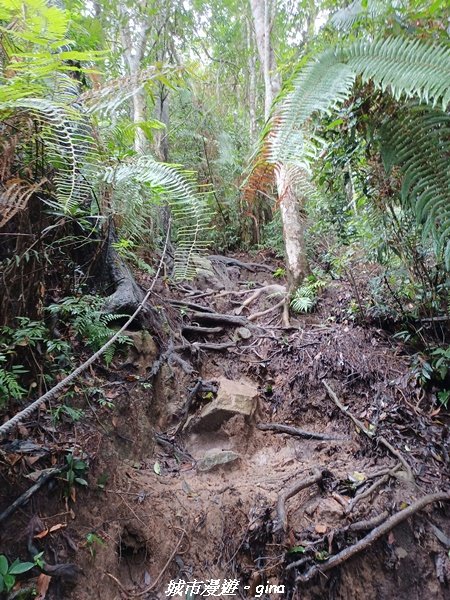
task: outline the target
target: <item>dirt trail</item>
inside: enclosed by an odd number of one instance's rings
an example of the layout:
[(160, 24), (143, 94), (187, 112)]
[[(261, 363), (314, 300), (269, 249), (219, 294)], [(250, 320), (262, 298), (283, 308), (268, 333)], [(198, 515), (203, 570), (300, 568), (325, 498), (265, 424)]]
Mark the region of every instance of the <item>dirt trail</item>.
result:
[[(148, 372), (138, 356), (134, 372), (126, 360), (118, 361), (103, 383), (116, 393), (114, 414), (97, 410), (94, 419), (75, 430), (77, 442), (90, 455), (90, 482), (109, 476), (106, 489), (79, 493), (67, 531), (73, 546), (55, 535), (51, 542), (59, 561), (69, 557), (84, 568), (73, 590), (50, 591), (46, 598), (66, 597), (75, 600), (134, 598), (166, 598), (169, 581), (239, 581), (234, 597), (246, 598), (438, 599), (450, 598), (448, 545), (450, 536), (449, 505), (435, 503), (403, 523), (346, 563), (306, 582), (297, 581), (314, 565), (325, 566), (328, 559), (367, 534), (374, 525), (360, 531), (342, 531), (346, 526), (384, 514), (384, 519), (433, 491), (448, 491), (448, 417), (434, 412), (409, 378), (407, 361), (381, 330), (363, 328), (349, 321), (346, 309), (350, 292), (342, 282), (331, 283), (314, 314), (293, 319), (293, 329), (281, 329), (279, 311), (267, 314), (246, 326), (226, 325), (211, 332), (189, 333), (192, 345), (167, 358), (151, 387), (135, 371)], [(161, 304), (173, 300), (169, 321), (172, 329), (198, 325), (187, 302), (220, 313), (233, 314), (246, 296), (228, 293), (280, 282), (265, 270), (219, 263), (213, 275), (207, 272), (189, 287), (159, 288)], [(256, 389), (256, 397), (245, 401), (245, 410), (228, 412), (223, 407), (211, 416), (211, 406), (221, 398), (229, 404), (231, 395), (222, 392), (237, 383), (244, 390)], [(258, 423), (282, 423), (333, 439), (309, 439), (257, 428)], [(324, 385), (324, 379), (353, 416), (359, 419), (373, 437), (366, 435), (337, 406)], [(264, 311), (279, 300), (263, 295), (241, 315)], [(281, 501), (293, 484), (307, 480), (316, 473), (319, 481)], [(46, 508), (42, 497), (35, 509), (48, 516), (60, 512), (56, 497)], [(224, 350), (201, 349), (204, 343), (234, 344)], [(85, 538), (92, 531), (104, 541), (88, 546)], [(372, 493), (351, 504), (374, 483), (380, 484)], [(175, 597), (200, 598), (200, 593), (188, 595), (186, 588)], [(233, 597), (218, 589), (211, 596)], [(48, 520), (49, 525), (62, 520), (60, 516)], [(302, 563), (294, 569), (288, 565), (301, 559)], [(279, 519), (283, 512), (285, 521), (283, 530)], [(379, 442), (382, 437), (392, 449)]]

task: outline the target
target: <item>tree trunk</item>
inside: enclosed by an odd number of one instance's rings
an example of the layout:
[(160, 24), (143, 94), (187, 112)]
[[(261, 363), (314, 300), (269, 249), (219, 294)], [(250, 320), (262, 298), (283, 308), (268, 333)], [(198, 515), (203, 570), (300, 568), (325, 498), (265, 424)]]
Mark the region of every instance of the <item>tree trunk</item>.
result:
[(252, 31), (249, 23), (247, 21), (247, 38), (248, 60), (248, 69), (249, 73), (248, 86), (249, 122), (249, 136), (251, 144), (256, 138), (257, 131), (256, 122), (256, 64), (254, 53), (254, 47)]
[(279, 198), (286, 258), (286, 263), (288, 278), (288, 290), (291, 295), (299, 286), (309, 271), (308, 263), (306, 255), (305, 242), (305, 220), (299, 200), (295, 192), (294, 171), (289, 169), (286, 165), (279, 165), (276, 170), (276, 183)]
[[(127, 65), (129, 74), (137, 91), (133, 95), (131, 119), (135, 125), (146, 120), (146, 101), (145, 92), (137, 89), (139, 85), (138, 79), (144, 54), (149, 31), (149, 26), (146, 24), (136, 24), (136, 34), (133, 39), (129, 28), (130, 24), (125, 14), (124, 16), (124, 24), (120, 29), (120, 35), (124, 53), (125, 60)], [(138, 125), (135, 129), (134, 149), (139, 154), (145, 154), (148, 148), (148, 141), (143, 130)]]
[(161, 84), (158, 96), (156, 97), (155, 110), (155, 118), (165, 125), (165, 128), (160, 130), (156, 130), (155, 135), (155, 153), (160, 160), (164, 162), (169, 162), (169, 140), (168, 136), (169, 124), (169, 90), (163, 85)]
[[(132, 114), (132, 119), (134, 124), (136, 125), (146, 120), (146, 99), (144, 94), (142, 91), (138, 91), (133, 95)], [(135, 152), (139, 154), (145, 154), (148, 148), (148, 141), (143, 130), (137, 125), (135, 129), (134, 146)]]
[[(308, 264), (304, 240), (305, 222), (302, 216), (302, 208), (296, 195), (294, 181), (295, 171), (282, 164), (277, 166), (276, 175), (277, 192), (280, 203), (286, 259), (286, 265), (289, 282), (289, 292), (293, 292), (299, 285), (308, 271)], [(276, 69), (276, 62), (270, 36), (273, 20), (271, 0), (250, 0), (254, 24), (257, 48), (263, 71), (265, 88), (265, 119), (269, 118), (274, 97), (280, 90), (281, 82)]]
[[(105, 249), (102, 259), (102, 268), (103, 272), (102, 277), (103, 283), (114, 288), (114, 292), (106, 298), (103, 308), (104, 311), (112, 314), (118, 314), (131, 315), (143, 300), (145, 293), (136, 282), (132, 273), (128, 266), (118, 253), (114, 246), (118, 239), (113, 222), (111, 221), (109, 227)], [(144, 307), (136, 318), (137, 325), (142, 328), (148, 328), (156, 331), (159, 325), (158, 320), (153, 311), (148, 307)]]

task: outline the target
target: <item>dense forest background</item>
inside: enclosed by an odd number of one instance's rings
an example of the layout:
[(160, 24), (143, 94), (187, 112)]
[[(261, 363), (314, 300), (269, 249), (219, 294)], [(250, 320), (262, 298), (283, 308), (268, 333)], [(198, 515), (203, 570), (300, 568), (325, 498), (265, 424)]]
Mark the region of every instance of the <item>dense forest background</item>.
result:
[[(167, 275), (183, 278), (195, 272), (195, 255), (208, 246), (214, 252), (267, 249), (286, 259), (287, 284), (284, 320), (288, 324), (287, 308), (307, 312), (329, 279), (346, 277), (355, 289), (347, 314), (351, 320), (377, 321), (390, 328), (411, 347), (414, 373), (421, 384), (438, 383), (441, 402), (447, 403), (446, 377), (450, 353), (445, 343), (448, 314), (449, 222), (449, 89), (448, 8), (445, 2), (355, 2), (344, 6), (337, 2), (155, 2), (47, 4), (43, 1), (3, 1), (1, 9), (2, 112), (1, 141), (1, 314), (0, 395), (3, 411), (13, 402), (44, 391), (73, 361), (69, 344), (53, 325), (59, 317), (96, 350), (109, 335), (107, 320), (134, 309), (143, 297), (129, 269), (135, 267), (151, 276), (170, 226)], [(361, 261), (373, 266), (365, 291), (357, 289), (352, 272)], [(106, 293), (109, 317), (100, 310)]]

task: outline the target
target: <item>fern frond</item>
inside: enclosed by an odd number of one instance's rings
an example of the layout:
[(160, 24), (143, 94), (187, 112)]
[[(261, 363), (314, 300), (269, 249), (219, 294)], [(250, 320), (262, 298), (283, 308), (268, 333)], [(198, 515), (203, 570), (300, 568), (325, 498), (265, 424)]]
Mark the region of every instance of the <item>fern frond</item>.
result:
[(450, 48), (443, 45), (433, 45), (417, 40), (390, 37), (374, 41), (357, 41), (345, 47), (328, 50), (309, 62), (300, 72), (292, 84), (293, 88), (281, 105), (274, 121), (276, 131), (272, 141), (271, 158), (274, 162), (295, 162), (299, 155), (306, 158), (305, 145), (306, 124), (313, 114), (329, 113), (349, 98), (355, 80), (358, 75), (365, 81), (371, 81), (384, 91), (388, 90), (397, 99), (403, 96), (419, 98), (423, 102), (441, 105), (444, 111), (450, 100)]
[(396, 1), (388, 2), (385, 0), (371, 0), (364, 6), (361, 0), (355, 0), (346, 7), (340, 9), (331, 16), (328, 22), (337, 29), (346, 32), (353, 28), (355, 24), (363, 19), (378, 19), (387, 13), (392, 6), (396, 4)]
[(83, 201), (90, 197), (91, 188), (89, 172), (96, 162), (97, 157), (94, 140), (90, 134), (90, 130), (82, 113), (74, 108), (65, 104), (58, 104), (42, 98), (21, 98), (14, 102), (0, 103), (0, 114), (9, 114), (23, 111), (32, 117), (39, 126), (38, 136), (48, 151), (48, 160), (55, 168), (56, 172), (53, 180), (56, 188), (56, 206), (68, 213), (74, 213)]
[(356, 42), (343, 51), (343, 58), (352, 69), (366, 81), (372, 81), (384, 91), (388, 89), (397, 100), (403, 96), (419, 98), (424, 103), (440, 104), (444, 111), (450, 100), (450, 48), (443, 45), (433, 45), (417, 40), (411, 40), (400, 37), (391, 37), (371, 42), (365, 40)]
[(416, 215), (418, 221), (424, 225), (424, 235), (431, 234), (436, 241), (438, 253), (444, 250), (447, 268), (450, 269), (450, 165), (449, 161), (450, 151), (450, 116), (442, 111), (425, 106), (414, 106), (404, 110), (400, 115), (385, 124), (381, 132), (382, 148), (382, 156), (389, 156), (389, 164), (384, 163), (388, 168), (393, 164), (400, 167), (403, 177), (401, 192), (402, 201), (410, 207)]
[(0, 185), (0, 229), (20, 211), (26, 207), (30, 198), (47, 180), (43, 179), (39, 182), (32, 184), (19, 178), (13, 178)]
[(110, 115), (116, 112), (120, 106), (147, 87), (157, 81), (163, 81), (166, 86), (171, 87), (168, 77), (179, 79), (180, 68), (167, 65), (161, 67), (151, 66), (144, 69), (135, 75), (131, 76), (120, 77), (106, 83), (98, 85), (93, 89), (86, 92), (80, 96), (80, 100), (90, 113), (102, 112), (106, 115)]
[[(147, 187), (149, 191), (153, 193), (153, 197), (147, 197), (146, 202), (153, 202), (156, 193), (160, 202), (169, 204), (174, 220), (178, 239), (175, 260), (174, 274), (176, 278), (189, 278), (193, 273), (193, 257), (196, 252), (206, 247), (205, 231), (208, 225), (210, 217), (204, 193), (196, 192), (194, 173), (189, 171), (183, 170), (178, 166), (159, 163), (149, 156), (141, 156), (136, 159), (113, 168), (108, 168), (105, 175), (105, 181), (114, 185), (115, 188), (132, 183)], [(119, 212), (123, 212), (124, 207), (115, 205), (114, 209)], [(128, 195), (127, 202), (134, 201)]]
[(313, 114), (322, 112), (329, 113), (348, 98), (356, 77), (354, 69), (342, 62), (335, 51), (329, 50), (309, 62), (300, 72), (292, 83), (293, 89), (286, 97), (279, 110), (276, 117), (277, 128), (271, 142), (270, 157), (273, 162), (297, 162), (300, 157), (305, 157), (304, 146), (305, 124)]

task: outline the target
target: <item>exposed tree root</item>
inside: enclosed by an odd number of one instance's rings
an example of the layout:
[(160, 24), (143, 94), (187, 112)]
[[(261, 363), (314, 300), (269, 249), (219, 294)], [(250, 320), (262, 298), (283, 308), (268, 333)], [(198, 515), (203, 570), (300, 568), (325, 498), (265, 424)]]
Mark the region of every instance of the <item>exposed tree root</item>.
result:
[(23, 505), (44, 485), (53, 478), (65, 471), (68, 467), (57, 467), (49, 470), (40, 477), (34, 485), (33, 485), (13, 502), (9, 507), (0, 514), (0, 523), (1, 523), (11, 516), (15, 511)]
[(188, 302), (181, 300), (165, 300), (168, 301), (170, 305), (171, 304), (175, 306), (179, 306), (185, 308), (196, 311), (210, 313), (214, 313), (214, 310), (209, 307), (206, 307), (202, 305), (190, 302)]
[(347, 438), (338, 437), (318, 432), (313, 432), (307, 431), (291, 426), (282, 424), (274, 423), (261, 423), (257, 424), (257, 428), (263, 431), (273, 431), (276, 433), (283, 433), (307, 439), (325, 440), (343, 440)]
[(249, 306), (263, 294), (283, 295), (283, 299), (287, 292), (286, 287), (278, 284), (274, 284), (270, 285), (264, 286), (255, 290), (247, 290), (245, 291), (251, 294), (241, 305), (234, 313), (238, 315), (241, 314), (244, 309)]
[[(322, 380), (323, 384), (327, 390), (329, 396), (342, 412), (351, 419), (358, 429), (362, 431), (369, 439), (373, 440), (376, 432), (368, 430), (362, 422), (351, 414), (340, 401), (335, 393), (326, 381)], [(396, 449), (382, 436), (377, 436), (376, 441), (385, 447), (401, 462), (405, 469), (408, 480), (413, 481), (414, 477), (411, 468), (400, 452)]]
[(222, 314), (218, 313), (206, 313), (196, 312), (191, 317), (192, 321), (201, 322), (211, 324), (229, 326), (248, 326), (248, 321), (246, 318), (233, 315)]
[(285, 305), (285, 301), (283, 298), (282, 300), (273, 306), (265, 310), (255, 313), (254, 313), (248, 317), (248, 320), (251, 321), (255, 320), (260, 317), (271, 313)]
[(219, 327), (212, 327), (190, 326), (187, 325), (182, 327), (182, 335), (184, 336), (187, 334), (199, 335), (218, 334), (223, 332), (223, 328), (218, 326)]
[(379, 479), (363, 492), (355, 497), (349, 504), (346, 510), (346, 513), (349, 514), (354, 508), (358, 502), (367, 497), (371, 495), (377, 489), (383, 484), (388, 482), (391, 477), (395, 476), (395, 473), (401, 468), (402, 464), (398, 463), (395, 467), (386, 473)]
[[(436, 502), (450, 501), (450, 493), (446, 492), (437, 492), (423, 497), (408, 507), (398, 512), (370, 531), (370, 533), (353, 545), (348, 547), (331, 558), (326, 562), (311, 566), (308, 571), (302, 575), (297, 576), (296, 582), (301, 583), (308, 582), (318, 574), (323, 573), (340, 565), (348, 560), (358, 553), (366, 549), (376, 541), (395, 527), (424, 508), (429, 504)], [(290, 569), (300, 566), (299, 562), (288, 565)]]
[(175, 436), (182, 430), (188, 419), (191, 406), (193, 402), (199, 393), (203, 393), (209, 391), (217, 392), (217, 387), (211, 384), (211, 382), (205, 382), (200, 378), (191, 389), (188, 390), (188, 396), (181, 413), (181, 417), (176, 428), (175, 432)]
[[(41, 568), (42, 572), (51, 577), (60, 578), (68, 582), (74, 583), (81, 571), (81, 570), (75, 563), (61, 563), (51, 564), (42, 559)], [(39, 554), (39, 549), (34, 544), (35, 535), (45, 529), (44, 525), (39, 517), (33, 515), (28, 527), (27, 544), (27, 548), (30, 555), (33, 558)]]
[(272, 284), (263, 286), (255, 290), (243, 290), (222, 292), (219, 296), (230, 295), (239, 296), (249, 294), (251, 295), (235, 310), (235, 314), (239, 315), (263, 294), (278, 296), (282, 298), (280, 301), (273, 306), (265, 310), (251, 314), (248, 318), (249, 321), (253, 321), (262, 316), (269, 314), (282, 307), (283, 307), (282, 318), (284, 327), (290, 327), (289, 312), (289, 297), (287, 287), (279, 284)]
[(207, 257), (211, 262), (220, 262), (228, 266), (236, 266), (247, 270), (253, 272), (260, 270), (269, 272), (274, 273), (275, 269), (267, 265), (260, 263), (255, 263), (253, 262), (249, 263), (243, 262), (237, 259), (220, 255), (211, 255)]
[(280, 493), (277, 504), (277, 524), (273, 531), (280, 531), (286, 532), (287, 526), (287, 520), (286, 507), (285, 507), (287, 500), (297, 494), (302, 490), (315, 484), (322, 480), (323, 476), (323, 471), (316, 469), (311, 477), (296, 481), (286, 490)]

